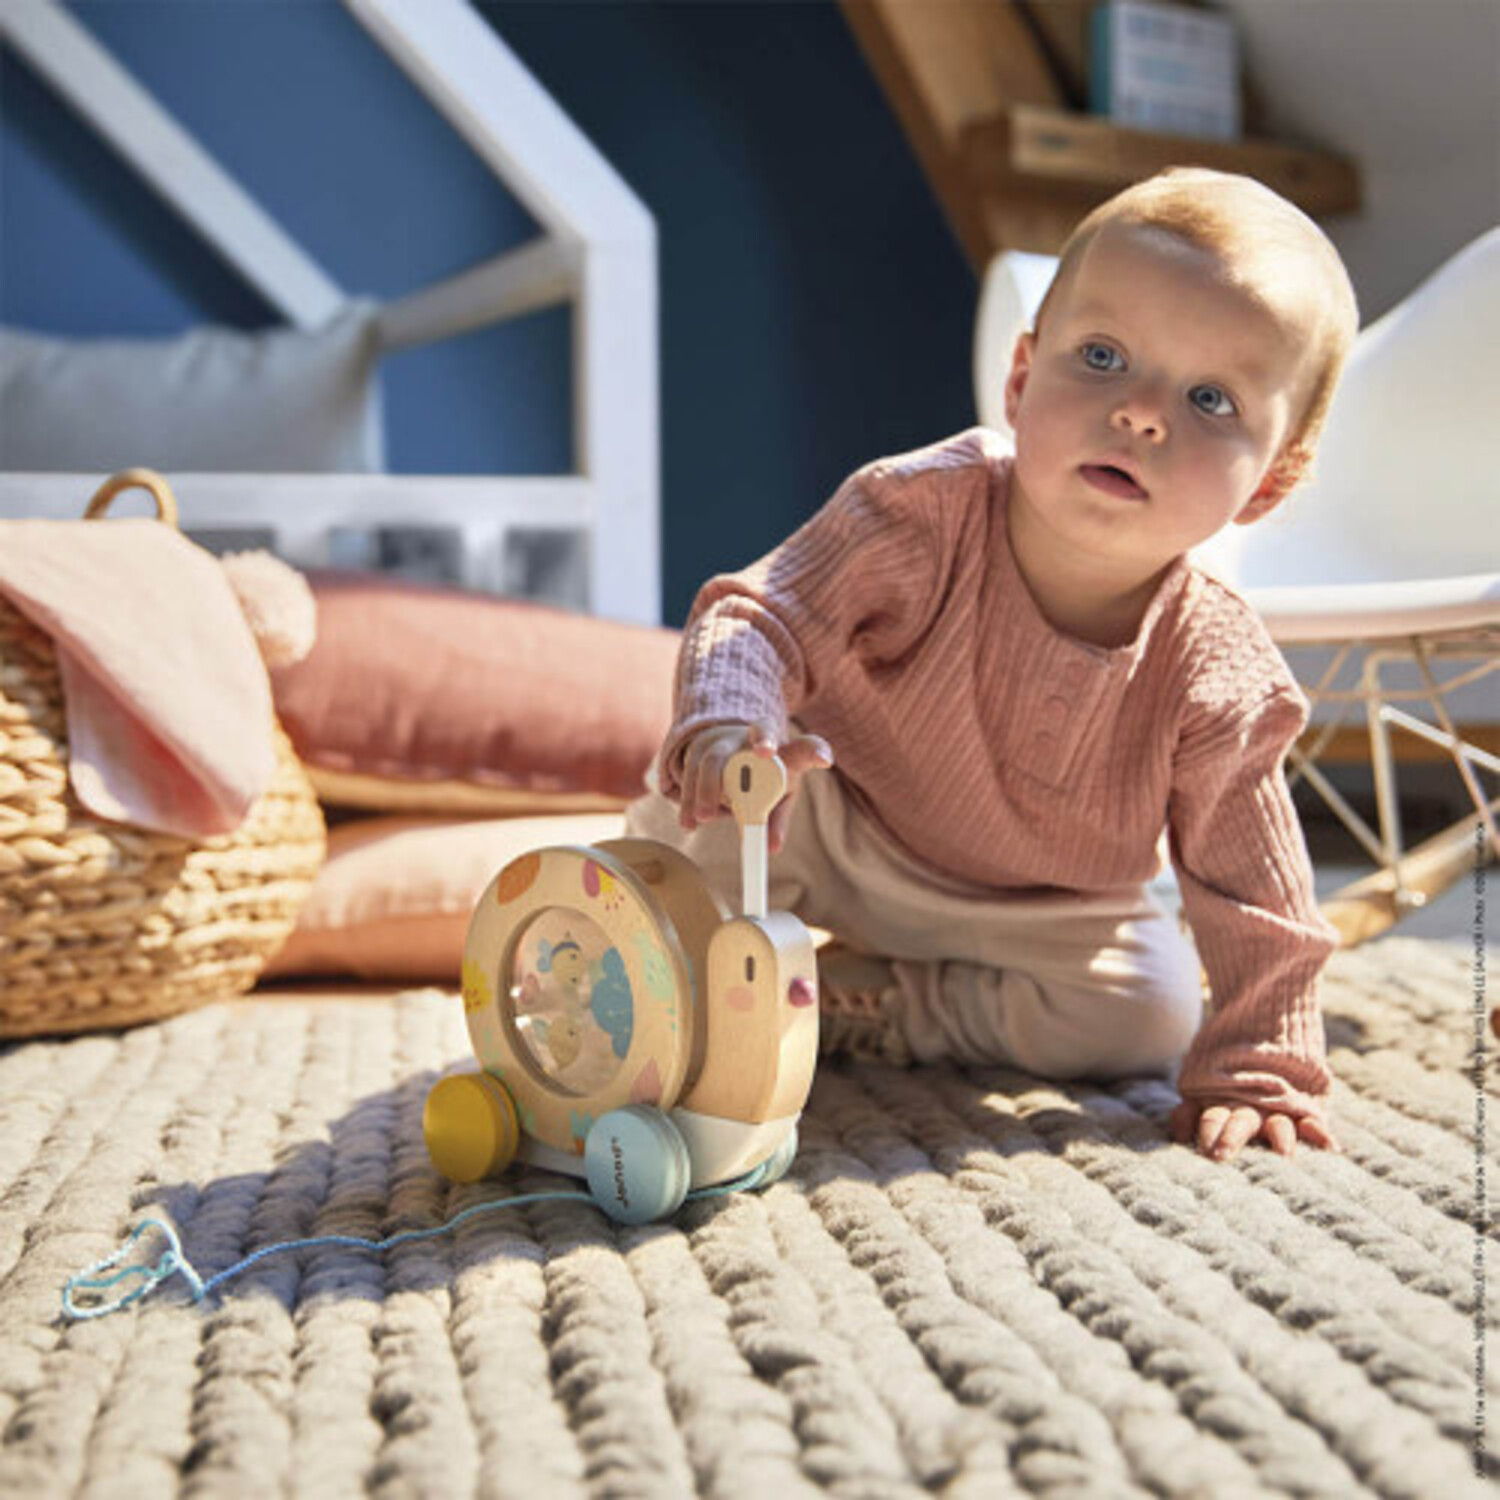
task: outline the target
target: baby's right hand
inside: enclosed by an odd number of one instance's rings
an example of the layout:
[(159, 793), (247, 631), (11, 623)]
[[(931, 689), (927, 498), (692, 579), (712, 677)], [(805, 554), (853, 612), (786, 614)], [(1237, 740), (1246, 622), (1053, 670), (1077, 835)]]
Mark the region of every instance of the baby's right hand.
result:
[(726, 811), (722, 783), (725, 766), (733, 755), (746, 747), (766, 756), (778, 755), (787, 771), (787, 791), (768, 819), (768, 843), (773, 853), (782, 847), (801, 775), (808, 770), (831, 767), (834, 754), (825, 739), (815, 735), (795, 735), (782, 743), (758, 725), (718, 725), (695, 736), (688, 744), (681, 773), (680, 824), (686, 830), (712, 821)]

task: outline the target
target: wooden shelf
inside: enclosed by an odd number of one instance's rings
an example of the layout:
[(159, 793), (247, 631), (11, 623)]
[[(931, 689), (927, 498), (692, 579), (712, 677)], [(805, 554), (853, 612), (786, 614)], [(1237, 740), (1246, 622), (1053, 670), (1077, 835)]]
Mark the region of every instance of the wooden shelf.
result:
[[(1050, 196), (1066, 202), (1066, 218), (1088, 209), (1125, 186), (1172, 165), (1198, 165), (1252, 176), (1276, 190), (1314, 217), (1351, 212), (1360, 206), (1360, 175), (1354, 162), (1323, 153), (1269, 141), (1220, 142), (1147, 132), (1118, 126), (1105, 119), (1022, 103), (963, 129), (960, 148), (966, 174), (983, 200), (1013, 198), (1019, 205)], [(1016, 217), (1016, 232), (1033, 243), (1007, 243), (1005, 248), (1055, 251), (1060, 243), (1036, 244), (1037, 230), (1027, 227), (1028, 218), (1036, 217), (1033, 209)]]
[(975, 270), (1004, 248), (1054, 253), (1082, 216), (1118, 189), (1169, 165), (1203, 165), (1257, 177), (1316, 217), (1355, 211), (1360, 205), (1360, 179), (1355, 163), (1323, 152), (1257, 139), (1225, 143), (1132, 130), (1068, 108), (1081, 95), (1086, 66), (1087, 4), (1082, 0), (1048, 0), (1047, 6), (1019, 6), (1007, 0), (840, 0), (845, 19), (885, 93)]

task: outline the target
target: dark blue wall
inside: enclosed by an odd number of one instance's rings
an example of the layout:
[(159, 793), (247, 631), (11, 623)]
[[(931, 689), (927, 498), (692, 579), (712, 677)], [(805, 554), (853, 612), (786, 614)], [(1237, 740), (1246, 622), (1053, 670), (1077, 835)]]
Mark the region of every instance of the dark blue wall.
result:
[[(848, 470), (867, 458), (936, 438), (973, 420), (968, 354), (976, 283), (835, 6), (822, 3), (529, 3), (485, 3), (483, 13), (657, 216), (661, 273), (665, 618), (680, 621), (701, 578), (759, 554), (806, 517)], [(390, 297), (528, 239), (535, 225), (334, 0), (81, 0), (73, 8), (93, 31), (340, 283), (352, 291)], [(0, 322), (62, 333), (168, 334), (205, 320), (253, 329), (277, 318), (10, 54), (0, 56)], [(549, 472), (569, 466), (568, 316), (559, 310), (386, 362), (390, 467), (399, 472)]]

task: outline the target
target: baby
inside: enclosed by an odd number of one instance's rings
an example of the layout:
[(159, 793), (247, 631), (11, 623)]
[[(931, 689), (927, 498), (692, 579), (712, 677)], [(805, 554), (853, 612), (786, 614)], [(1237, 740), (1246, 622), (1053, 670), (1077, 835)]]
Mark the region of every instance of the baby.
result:
[[(1180, 1068), (1172, 1135), (1221, 1160), (1257, 1140), (1288, 1156), (1297, 1142), (1338, 1150), (1325, 1110), (1330, 1083), (1315, 984), (1337, 940), (1316, 909), (1305, 845), (1282, 773), (1283, 756), (1306, 723), (1307, 703), (1256, 615), (1236, 593), (1192, 566), (1186, 554), (1224, 527), (1267, 516), (1303, 476), (1358, 321), (1354, 295), (1336, 251), (1307, 216), (1250, 178), (1176, 168), (1126, 190), (1086, 218), (1069, 240), (1033, 330), (1018, 339), (1004, 392), (1015, 448), (983, 428), (859, 469), (795, 535), (753, 566), (705, 584), (689, 617), (680, 658), (675, 713), (648, 795), (630, 809), (631, 831), (677, 843), (732, 898), (738, 863), (718, 786), (726, 758), (747, 744), (784, 759), (790, 790), (771, 818), (772, 903), (835, 935), (821, 966), (824, 1035), (829, 1048), (888, 1060), (1011, 1064), (1051, 1078), (1104, 1078)], [(1197, 952), (1148, 893), (1166, 838)]]

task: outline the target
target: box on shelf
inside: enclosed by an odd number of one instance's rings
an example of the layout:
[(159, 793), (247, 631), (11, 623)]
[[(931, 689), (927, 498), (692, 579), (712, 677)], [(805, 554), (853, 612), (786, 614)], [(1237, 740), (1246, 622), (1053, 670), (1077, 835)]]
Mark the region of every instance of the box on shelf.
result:
[(1093, 112), (1134, 128), (1220, 140), (1236, 140), (1241, 134), (1238, 39), (1232, 21), (1223, 14), (1150, 0), (1111, 0), (1096, 7), (1091, 18), (1090, 108)]

